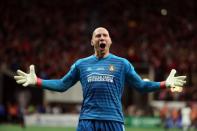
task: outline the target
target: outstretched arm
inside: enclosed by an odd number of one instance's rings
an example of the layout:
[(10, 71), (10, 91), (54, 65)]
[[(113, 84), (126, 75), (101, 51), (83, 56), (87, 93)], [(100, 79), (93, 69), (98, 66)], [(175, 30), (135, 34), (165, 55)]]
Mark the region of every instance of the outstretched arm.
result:
[(182, 88), (186, 82), (186, 80), (185, 82), (186, 76), (179, 76), (175, 77), (176, 71), (177, 70), (172, 69), (171, 73), (169, 75), (166, 80), (166, 81), (159, 82), (147, 81), (142, 80), (140, 76), (136, 73), (132, 65), (128, 62), (126, 62), (126, 77), (127, 81), (131, 86), (135, 88), (141, 92), (150, 92), (158, 90), (164, 88), (171, 88), (180, 87)]
[(75, 84), (78, 80), (78, 72), (76, 68), (75, 63), (71, 68), (69, 72), (62, 78), (61, 79), (45, 80), (41, 79), (36, 76), (34, 65), (32, 65), (31, 64), (29, 73), (26, 73), (20, 70), (17, 70), (17, 74), (14, 78), (18, 84), (22, 84), (25, 88), (26, 87), (30, 85), (35, 85), (44, 89), (46, 89), (61, 92), (65, 91)]

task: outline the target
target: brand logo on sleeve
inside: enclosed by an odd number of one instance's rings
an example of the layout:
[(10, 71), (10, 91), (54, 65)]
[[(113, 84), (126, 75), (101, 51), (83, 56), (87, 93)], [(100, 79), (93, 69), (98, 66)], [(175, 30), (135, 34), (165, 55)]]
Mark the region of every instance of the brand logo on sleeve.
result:
[(90, 67), (88, 67), (86, 71), (92, 71), (92, 68)]
[(97, 71), (101, 70), (105, 70), (104, 67), (99, 67), (95, 70), (99, 70)]

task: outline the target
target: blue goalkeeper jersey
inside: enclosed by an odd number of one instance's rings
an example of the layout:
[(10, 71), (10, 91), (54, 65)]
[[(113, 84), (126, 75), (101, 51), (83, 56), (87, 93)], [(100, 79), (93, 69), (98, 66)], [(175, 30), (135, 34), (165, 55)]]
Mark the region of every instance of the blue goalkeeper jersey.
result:
[(108, 120), (118, 121), (123, 123), (123, 115), (121, 101), (121, 96), (122, 96), (125, 83), (126, 81), (132, 87), (142, 92), (149, 92), (161, 89), (160, 88), (160, 82), (143, 81), (135, 71), (134, 68), (129, 61), (123, 58), (116, 56), (110, 53), (107, 57), (99, 59), (94, 55), (90, 56), (86, 58), (80, 59), (73, 64), (70, 70), (63, 78), (54, 80), (42, 80), (42, 88), (57, 91), (61, 91), (59, 92), (65, 91), (75, 84), (78, 80), (81, 82), (83, 94), (83, 101), (79, 119)]

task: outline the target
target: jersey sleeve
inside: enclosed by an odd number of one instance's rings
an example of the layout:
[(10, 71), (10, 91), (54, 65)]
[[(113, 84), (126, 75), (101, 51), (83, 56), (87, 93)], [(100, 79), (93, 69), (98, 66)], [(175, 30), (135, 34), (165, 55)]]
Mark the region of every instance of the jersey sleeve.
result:
[(79, 75), (77, 67), (77, 64), (76, 63), (72, 65), (71, 68), (67, 74), (60, 79), (43, 80), (41, 80), (41, 82), (40, 86), (44, 89), (46, 89), (54, 91), (62, 92), (67, 90), (75, 84), (79, 79)]
[(132, 87), (136, 89), (140, 92), (150, 92), (155, 91), (160, 89), (161, 82), (160, 84), (160, 82), (146, 81), (142, 80), (140, 76), (138, 75), (134, 69), (134, 68), (129, 61), (125, 60), (124, 62), (125, 66), (125, 78), (127, 83)]

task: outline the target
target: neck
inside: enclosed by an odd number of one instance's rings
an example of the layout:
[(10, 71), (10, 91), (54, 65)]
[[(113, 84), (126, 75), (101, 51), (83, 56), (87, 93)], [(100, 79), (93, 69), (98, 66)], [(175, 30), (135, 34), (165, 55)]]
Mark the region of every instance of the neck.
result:
[(104, 58), (108, 56), (109, 54), (109, 52), (101, 53), (103, 52), (95, 52), (95, 56), (98, 58)]

